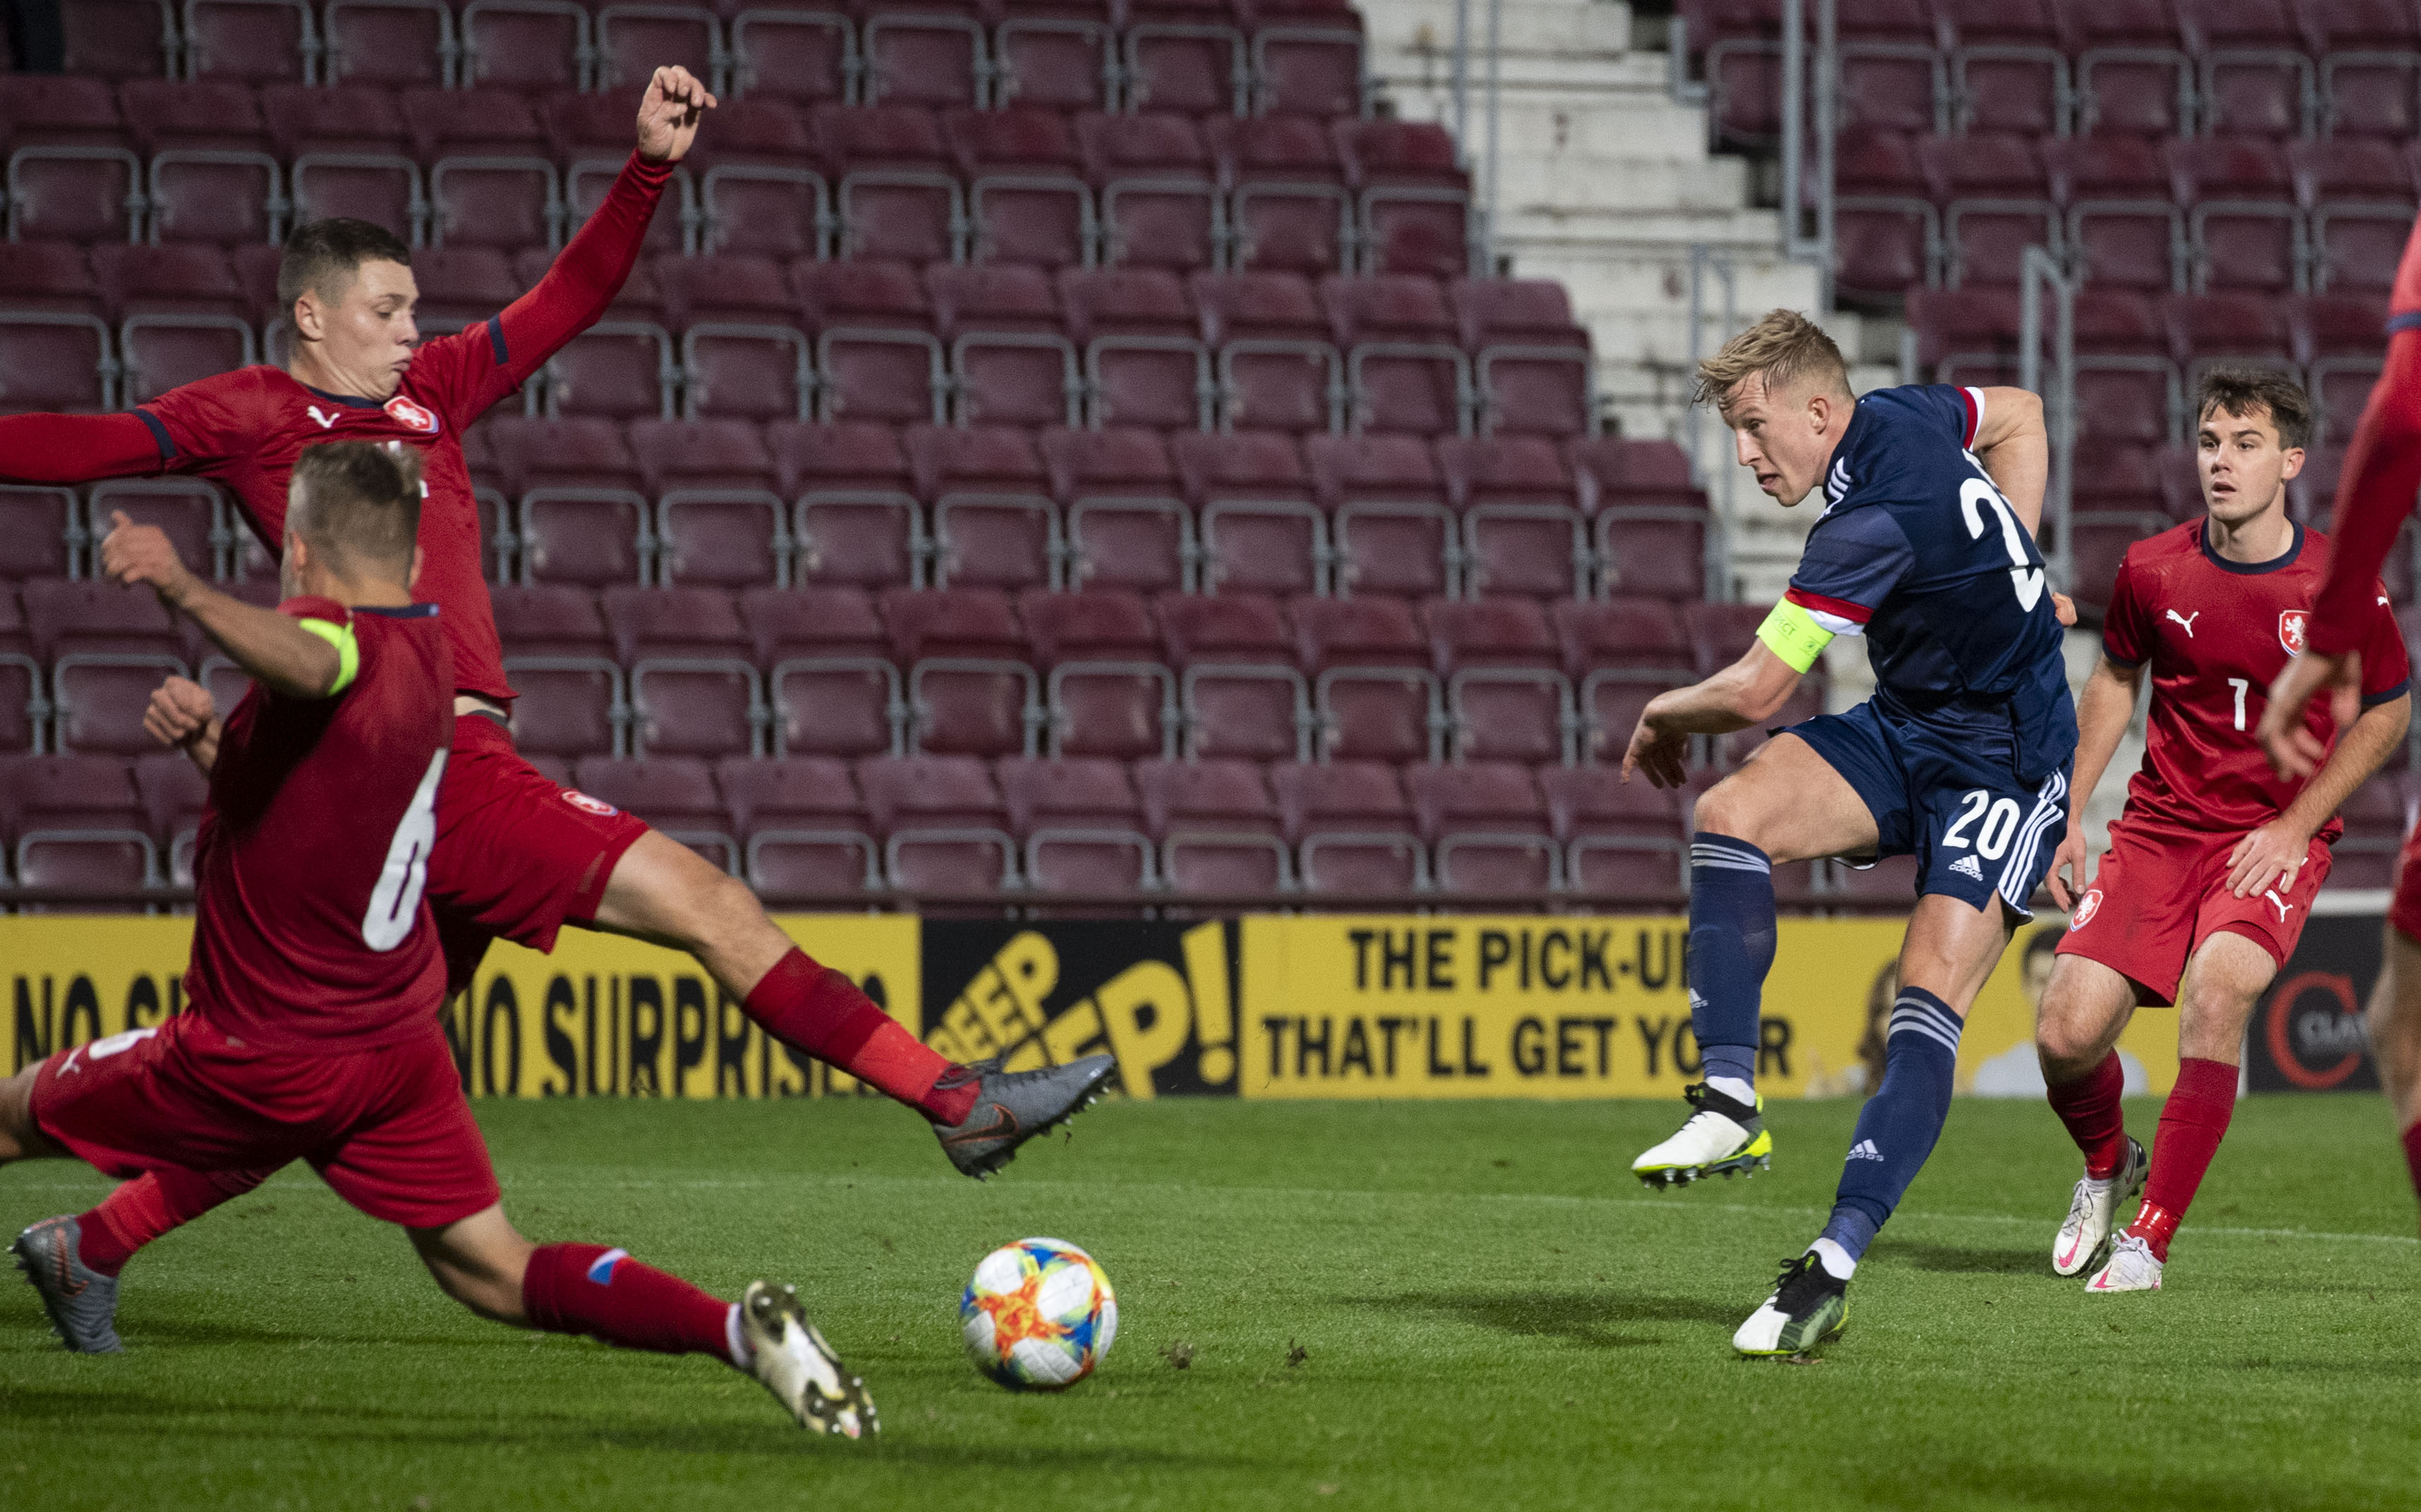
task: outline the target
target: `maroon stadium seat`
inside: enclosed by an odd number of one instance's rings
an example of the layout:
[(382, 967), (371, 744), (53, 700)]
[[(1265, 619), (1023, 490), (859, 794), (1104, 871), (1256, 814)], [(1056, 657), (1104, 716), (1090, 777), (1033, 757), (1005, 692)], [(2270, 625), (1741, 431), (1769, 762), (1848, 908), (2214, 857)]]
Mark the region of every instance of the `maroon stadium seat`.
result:
[(1445, 505), (1446, 491), (1427, 441), (1409, 435), (1313, 436), (1304, 444), (1318, 501), (1331, 515), (1337, 592), (1424, 597), (1453, 592), (1458, 583), (1461, 546), (1457, 520)]
[(1007, 595), (992, 589), (968, 587), (918, 592), (892, 588), (882, 595), (882, 616), (891, 634), (895, 660), (909, 667), (910, 746), (911, 753), (966, 754), (991, 756), (1038, 754), (1039, 729), (1047, 718), (1041, 707), (1039, 678), (1026, 661), (1026, 642)]
[(1030, 590), (1020, 597), (1020, 613), (1031, 638), (1035, 662), (1044, 667), (1053, 754), (1065, 756), (1174, 756), (1180, 725), (1177, 675), (1159, 661), (1159, 631), (1140, 595), (1117, 589), (1065, 594)]
[(1250, 57), (1254, 88), (1253, 109), (1265, 113), (1291, 113), (1319, 117), (1349, 117), (1360, 114), (1366, 106), (1362, 17), (1348, 5), (1324, 3), (1289, 7), (1262, 0), (1252, 8), (1257, 23), (1250, 39)]
[(1594, 375), (1587, 335), (1573, 322), (1562, 285), (1545, 280), (1458, 279), (1449, 287), (1463, 347), (1472, 354), (1479, 430), (1484, 434), (1527, 434), (1561, 437), (1586, 434), (1594, 429)]
[(1436, 761), (1444, 758), (1446, 722), (1440, 678), (1430, 667), (1429, 646), (1409, 604), (1396, 598), (1297, 600), (1292, 607), (1303, 666), (1314, 676), (1315, 709), (1320, 727), (1320, 756), (1325, 760)]
[(894, 887), (944, 892), (979, 892), (1015, 884), (1018, 876), (1017, 847), (1007, 832), (1007, 809), (984, 763), (975, 757), (944, 756), (860, 761), (855, 768), (871, 820), (884, 842), (886, 877)]
[(2050, 196), (2050, 179), (2035, 141), (2013, 132), (1927, 139), (1919, 150), (1936, 199), (1947, 203), (1943, 232), (1947, 279), (1953, 284), (2010, 285), (2021, 279), (2023, 249), (2029, 245), (2058, 246), (2060, 232), (2058, 212)]
[(737, 874), (741, 868), (741, 846), (731, 831), (711, 764), (692, 756), (662, 756), (641, 759), (592, 756), (580, 758), (573, 767), (574, 786), (580, 791), (634, 816), (713, 862), (719, 868)]
[(1457, 324), (1436, 280), (1401, 274), (1354, 278), (1333, 276), (1321, 280), (1320, 292), (1340, 349), (1346, 351), (1351, 429), (1356, 431), (1406, 431), (1427, 436), (1471, 432), (1474, 394), (1469, 358), (1456, 343)]
[(510, 727), (516, 748), (524, 755), (573, 757), (621, 753), (630, 714), (621, 670), (611, 661), (599, 658), (507, 655), (503, 665), (517, 695), (511, 709)]
[(0, 583), (38, 578), (66, 579), (78, 569), (88, 537), (78, 499), (70, 489), (43, 486), (0, 485)]
[(1298, 849), (1300, 880), (1306, 890), (1330, 893), (1397, 893), (1427, 888), (1429, 878), (1427, 851), (1416, 834), (1416, 819), (1392, 768), (1379, 762), (1351, 761), (1332, 764), (1278, 766), (1271, 772), (1272, 784)]
[(1050, 269), (1090, 264), (1096, 232), (1092, 191), (1079, 175), (1079, 148), (1072, 131), (1057, 111), (1022, 107), (998, 111), (952, 110), (946, 119), (946, 132), (960, 169), (968, 181), (968, 210), (974, 241), (968, 257), (977, 263), (1030, 263)]
[(1136, 762), (1133, 772), (1152, 834), (1161, 843), (1161, 874), (1168, 887), (1181, 893), (1273, 893), (1292, 888), (1292, 860), (1282, 835), (1282, 819), (1258, 766), (1247, 760)]
[(884, 425), (845, 423), (817, 426), (776, 424), (769, 433), (775, 458), (797, 495), (793, 530), (797, 581), (803, 584), (852, 584), (868, 587), (916, 585), (928, 540), (905, 457), (895, 430)]
[(741, 9), (729, 18), (728, 38), (734, 96), (740, 99), (770, 97), (804, 104), (842, 101), (850, 92), (856, 61), (856, 33), (849, 17), (833, 12), (772, 7)]
[(700, 81), (718, 80), (725, 53), (722, 29), (714, 11), (704, 8), (651, 3), (604, 5), (594, 15), (595, 72), (593, 88), (617, 94), (645, 87), (657, 67), (682, 66)]
[(1297, 644), (1277, 601), (1260, 595), (1240, 593), (1214, 597), (1164, 594), (1154, 601), (1170, 663), (1179, 669), (1188, 758), (1309, 759), (1314, 722), (1307, 681), (1295, 664)]
[(1466, 593), (1476, 596), (1517, 595), (1550, 600), (1588, 592), (1594, 565), (1585, 522), (1576, 507), (1577, 488), (1571, 467), (1554, 443), (1540, 436), (1510, 436), (1490, 439), (1441, 438), (1433, 445), (1451, 499), (1461, 518)]
[(1584, 508), (1593, 521), (1596, 563), (1606, 591), (1679, 600), (1698, 599), (1705, 591), (1709, 522), (1705, 496), (1690, 483), (1686, 460), (1674, 443), (1608, 439), (1575, 442), (1570, 449)]
[(1667, 899), (1687, 888), (1687, 838), (1676, 793), (1635, 780), (1626, 783), (1613, 767), (1585, 766), (1541, 772), (1539, 775), (1556, 834), (1565, 844), (1567, 884), (1577, 892), (1617, 897)]
[(321, 80), (336, 94), (336, 86), (443, 86), (448, 82), (457, 44), (453, 11), (441, 0), (333, 0), (324, 7), (321, 40), (325, 50)]
[(2060, 0), (2065, 30), (2078, 53), (2074, 81), (2078, 95), (2076, 130), (2094, 134), (2152, 137), (2183, 134), (2190, 129), (2195, 68), (2185, 50), (2186, 39), (2164, 0)]
[(1490, 894), (1541, 892), (1561, 885), (1561, 850), (1553, 836), (1545, 803), (1528, 768), (1507, 761), (1408, 768), (1405, 778), (1422, 834), (1433, 848), (1436, 884), (1443, 892)]
[(571, 486), (532, 488), (520, 498), (516, 522), (523, 582), (574, 584), (592, 586), (647, 582), (654, 546), (650, 507), (645, 498), (635, 491)]
[(501, 641), (508, 654), (550, 656), (603, 657), (613, 656), (613, 644), (594, 591), (582, 586), (556, 584), (527, 585), (499, 584), (491, 585), (490, 598)]
[(2416, 74), (2421, 74), (2421, 21), (2409, 7), (2380, 0), (2318, 0), (2298, 8), (2321, 56), (2318, 85), (2326, 132), (2338, 139), (2357, 135), (2410, 140), (2421, 119), (2416, 119)]
[(1087, 758), (1005, 759), (998, 764), (998, 776), (1013, 832), (1023, 839), (1023, 871), (1028, 885), (1042, 892), (1120, 893), (1149, 889), (1157, 880), (1152, 842), (1143, 831), (1142, 808), (1125, 767), (1117, 761)]
[(172, 13), (157, 0), (81, 0), (76, 4), (60, 7), (66, 66), (70, 72), (114, 78), (161, 77), (168, 71), (176, 29)]
[(1567, 601), (1554, 606), (1553, 616), (1564, 648), (1566, 672), (1579, 683), (1579, 709), (1585, 729), (1584, 755), (1591, 761), (1619, 762), (1645, 706), (1657, 693), (1696, 681), (1695, 656), (1685, 627), (1672, 605), (1654, 599), (1616, 599), (1596, 602)]
[(1350, 270), (1356, 265), (1359, 232), (1351, 195), (1334, 143), (1321, 123), (1298, 117), (1269, 117), (1247, 119), (1215, 119), (1206, 132), (1231, 189), (1231, 266), (1241, 271), (1285, 271), (1315, 275)]
[(629, 683), (633, 720), (631, 748), (635, 755), (715, 756), (757, 754), (772, 719), (756, 669), (748, 662), (732, 657), (675, 657), (640, 658), (631, 668)]
[(989, 42), (981, 23), (973, 17), (876, 7), (863, 16), (861, 32), (866, 100), (914, 103), (934, 106), (981, 106), (988, 102)]
[(1069, 111), (1108, 109), (1117, 103), (1118, 70), (1117, 39), (1104, 14), (1101, 17), (1055, 14), (1008, 16), (1001, 20), (992, 37), (995, 101)]
[(836, 184), (838, 255), (850, 258), (887, 258), (920, 264), (961, 260), (966, 249), (967, 213), (964, 191), (934, 115), (920, 106), (902, 103), (851, 107), (820, 105), (814, 115), (814, 132)]
[(1446, 682), (1446, 709), (1456, 760), (1510, 760), (1537, 764), (1572, 761), (1576, 756), (1579, 721), (1570, 682), (1562, 670), (1563, 652), (1545, 614), (1537, 603), (1520, 599), (1472, 602), (1434, 600), (1423, 607), (1435, 665)]
[(256, 82), (286, 81), (315, 84), (320, 39), (316, 16), (306, 0), (188, 0), (183, 8), (182, 28), (188, 77)]
[(1207, 343), (1216, 349), (1216, 375), (1222, 397), (1222, 422), (1230, 429), (1341, 431), (1346, 426), (1344, 356), (1331, 341), (1327, 322), (1308, 282), (1295, 273), (1250, 273), (1226, 275), (1195, 274), (1191, 282)]
[(440, 159), (430, 170), (429, 191), (432, 207), (431, 242), (440, 245), (480, 244), (519, 248), (561, 246), (566, 228), (559, 176), (554, 164), (543, 158), (523, 156), (456, 156)]
[(1198, 117), (1221, 113), (1242, 116), (1249, 110), (1250, 67), (1242, 32), (1205, 18), (1159, 20), (1147, 18), (1132, 22), (1123, 34), (1128, 104), (1131, 109), (1176, 112)]
[(1197, 551), (1191, 514), (1180, 498), (1177, 469), (1158, 433), (1140, 429), (1074, 430), (1045, 430), (1040, 442), (1054, 496), (1067, 501), (1068, 585), (1131, 588), (1146, 592), (1191, 587)]
[(238, 522), (214, 486), (200, 477), (115, 479), (94, 484), (87, 496), (86, 538), (98, 543), (113, 529), (113, 515), (122, 512), (135, 523), (161, 527), (187, 568), (205, 578), (231, 576), (230, 555)]
[(1078, 138), (1087, 173), (1099, 197), (1100, 259), (1104, 265), (1157, 267), (1182, 273), (1211, 268), (1219, 261), (1226, 223), (1215, 162), (1190, 117), (1175, 114), (1107, 115), (1089, 113), (1077, 117)]
[(2313, 132), (2319, 127), (2317, 76), (2312, 60), (2304, 55), (2309, 37), (2294, 8), (2278, 0), (2179, 0), (2185, 33), (2201, 64), (2196, 88), (2198, 130), (2284, 138)]
[(460, 12), (459, 39), (462, 49), (460, 83), (465, 86), (485, 85), (528, 91), (586, 88), (593, 53), (591, 14), (584, 8), (562, 0), (470, 0)]
[(874, 840), (849, 765), (833, 757), (796, 756), (784, 759), (726, 758), (716, 764), (716, 774), (736, 831), (746, 838), (746, 874), (751, 885), (765, 895), (836, 893), (879, 887), (882, 881), (880, 848)]
[(1312, 483), (1291, 437), (1270, 431), (1228, 435), (1179, 433), (1170, 444), (1186, 497), (1196, 507), (1203, 558), (1201, 586), (1205, 591), (1319, 592), (1324, 588), (1330, 550), (1325, 518), (1312, 501)]
[(903, 437), (921, 496), (933, 500), (934, 585), (957, 584), (1011, 588), (1056, 584), (1063, 547), (1057, 507), (1048, 494), (1048, 477), (1028, 432), (1007, 428), (963, 429), (921, 426), (909, 428)]
[(927, 328), (932, 314), (926, 288), (912, 268), (897, 263), (858, 261), (797, 266), (792, 278), (808, 326), (816, 332), (816, 357), (822, 417), (903, 424), (946, 419), (948, 375), (942, 342)]
[(1471, 271), (1472, 239), (1468, 185), (1449, 132), (1435, 123), (1395, 120), (1339, 122), (1335, 129), (1347, 175), (1356, 191), (1361, 261), (1367, 272), (1453, 278)]
[(936, 266), (926, 271), (937, 323), (949, 351), (955, 417), (961, 425), (1033, 426), (1079, 424), (1083, 418), (1083, 382), (1076, 349), (1063, 330), (1051, 277), (1039, 266)]
[(119, 146), (32, 144), (14, 148), (7, 164), (8, 220), (11, 240), (47, 239), (62, 242), (140, 241), (145, 233), (147, 201), (142, 165), (131, 150)]
[(1198, 337), (1198, 321), (1182, 283), (1167, 269), (1135, 268), (1062, 270), (1057, 278), (1070, 336), (1083, 351), (1089, 424), (1148, 427), (1164, 429), (1211, 429), (1216, 397), (1209, 351)]
[(2087, 281), (2099, 285), (2150, 289), (2183, 289), (2189, 273), (2185, 219), (2174, 201), (2175, 185), (2168, 167), (2153, 144), (2128, 135), (2104, 138), (2073, 138), (2045, 143), (2045, 155), (2062, 203), (2067, 207), (2066, 242)]

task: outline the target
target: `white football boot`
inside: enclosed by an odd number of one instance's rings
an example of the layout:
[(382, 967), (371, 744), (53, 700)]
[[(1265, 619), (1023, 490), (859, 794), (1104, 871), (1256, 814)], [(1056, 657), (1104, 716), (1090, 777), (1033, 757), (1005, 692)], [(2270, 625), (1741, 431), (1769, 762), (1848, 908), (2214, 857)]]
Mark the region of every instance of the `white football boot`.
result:
[(2087, 1292), (2103, 1293), (2161, 1290), (2164, 1263), (2153, 1255), (2148, 1241), (2138, 1237), (2122, 1234), (2113, 1250), (2109, 1261), (2085, 1284)]
[(1770, 1168), (1773, 1139), (1761, 1121), (1761, 1096), (1752, 1104), (1743, 1103), (1701, 1083), (1685, 1086), (1683, 1095), (1695, 1110), (1674, 1135), (1638, 1156), (1632, 1164), (1632, 1173), (1648, 1186), (1663, 1188), (1686, 1185), (1719, 1173), (1726, 1177)]
[(751, 1372), (808, 1430), (857, 1439), (879, 1430), (875, 1409), (860, 1379), (848, 1373), (820, 1333), (805, 1318), (793, 1287), (757, 1281), (749, 1285), (740, 1307), (741, 1324), (751, 1351)]
[(2052, 1257), (2055, 1274), (2072, 1276), (2086, 1272), (2101, 1257), (2115, 1224), (2115, 1213), (2119, 1203), (2142, 1191), (2148, 1162), (2142, 1146), (2130, 1135), (2126, 1141), (2126, 1153), (2118, 1169), (2106, 1181), (2085, 1177), (2074, 1187), (2070, 1209), (2056, 1236)]

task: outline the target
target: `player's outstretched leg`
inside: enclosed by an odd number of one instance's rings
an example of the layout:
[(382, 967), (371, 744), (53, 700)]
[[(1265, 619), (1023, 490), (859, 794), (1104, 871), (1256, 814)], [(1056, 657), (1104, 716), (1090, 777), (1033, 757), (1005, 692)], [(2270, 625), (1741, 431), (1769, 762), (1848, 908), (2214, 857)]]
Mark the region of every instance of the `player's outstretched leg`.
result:
[(2053, 1244), (2053, 1269), (2062, 1277), (2086, 1273), (2105, 1258), (2118, 1207), (2142, 1189), (2147, 1165), (2143, 1147), (2124, 1131), (2124, 1071), (2114, 1046), (2134, 1010), (2135, 989), (2126, 976), (2100, 960), (2077, 954), (2059, 955), (2037, 1014), (2035, 1049), (2046, 1081), (2046, 1099), (2084, 1157), (2084, 1169)]
[(741, 1002), (746, 1014), (778, 1040), (827, 1062), (921, 1113), (933, 1125), (946, 1153), (961, 1172), (979, 1177), (1005, 1165), (1023, 1142), (1067, 1120), (1093, 1099), (1116, 1065), (1110, 1056), (1099, 1056), (1023, 1074), (957, 1065), (922, 1043), (841, 973), (812, 960), (774, 926), (747, 886), (659, 833), (648, 830), (617, 861), (593, 921), (597, 927), (688, 950)]
[(1692, 839), (1689, 961), (1693, 1026), (1703, 1060), (1704, 1081), (1684, 1089), (1695, 1111), (1677, 1133), (1636, 1157), (1631, 1169), (1651, 1187), (1682, 1186), (1718, 1173), (1726, 1177), (1770, 1167), (1773, 1141), (1760, 1119), (1762, 1102), (1754, 1086), (1762, 987), (1776, 952), (1776, 908), (1771, 860), (1759, 847), (1728, 835), (1700, 830)]
[(21, 1232), (10, 1246), (17, 1266), (36, 1290), (58, 1337), (70, 1352), (118, 1353), (124, 1347), (114, 1326), (117, 1282), (115, 1274), (103, 1274), (86, 1266), (81, 1253), (81, 1225), (74, 1216), (59, 1216), (39, 1222)]
[(857, 1438), (877, 1428), (874, 1409), (860, 1380), (847, 1372), (820, 1333), (805, 1322), (791, 1288), (752, 1283), (743, 1304), (724, 1302), (680, 1278), (633, 1260), (623, 1249), (581, 1243), (532, 1244), (514, 1230), (499, 1207), (492, 1206), (449, 1225), (408, 1230), (414, 1245), (442, 1288), (483, 1317), (546, 1332), (591, 1336), (613, 1347), (674, 1354), (705, 1353), (759, 1380), (802, 1426), (817, 1432)]
[(2384, 934), (2382, 969), (2367, 1008), (2367, 1029), (2416, 1193), (2421, 1195), (2421, 909), (2411, 894), (2421, 894), (2421, 886), (2413, 886), (2414, 868), (2409, 861)]
[(1857, 1263), (1935, 1146), (1949, 1109), (1961, 1018), (1937, 995), (1913, 987), (1903, 989), (1890, 1016), (1883, 1083), (1861, 1111), (1830, 1221), (1806, 1253), (1788, 1264), (1775, 1290), (1737, 1331), (1732, 1345), (1742, 1355), (1788, 1355), (1836, 1334), (1846, 1316), (1846, 1288)]

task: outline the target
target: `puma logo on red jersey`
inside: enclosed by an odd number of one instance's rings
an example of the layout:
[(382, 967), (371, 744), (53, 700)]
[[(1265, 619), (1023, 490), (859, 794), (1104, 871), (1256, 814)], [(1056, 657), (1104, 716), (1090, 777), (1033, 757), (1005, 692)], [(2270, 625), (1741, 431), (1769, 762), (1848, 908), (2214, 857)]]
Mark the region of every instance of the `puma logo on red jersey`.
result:
[(306, 413), (323, 429), (332, 429), (337, 418), (337, 415), (323, 413), (318, 405), (306, 406)]
[(2199, 617), (2200, 610), (2190, 616), (2181, 616), (2173, 610), (2166, 611), (2166, 618), (2180, 625), (2191, 638), (2194, 632), (2194, 620)]

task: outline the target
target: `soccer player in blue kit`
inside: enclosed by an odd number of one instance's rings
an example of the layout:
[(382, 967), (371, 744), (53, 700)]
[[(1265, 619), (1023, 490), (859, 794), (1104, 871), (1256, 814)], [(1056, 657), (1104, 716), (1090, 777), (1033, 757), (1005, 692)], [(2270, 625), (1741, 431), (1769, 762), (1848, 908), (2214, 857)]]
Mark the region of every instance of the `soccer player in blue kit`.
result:
[(1692, 847), (1689, 989), (1705, 1080), (1686, 1090), (1695, 1111), (1676, 1135), (1640, 1156), (1632, 1168), (1648, 1185), (1666, 1186), (1766, 1163), (1772, 1148), (1755, 1089), (1761, 987), (1776, 952), (1773, 864), (1827, 857), (1915, 856), (1920, 875), (1887, 1034), (1884, 1078), (1861, 1112), (1829, 1223), (1804, 1253), (1785, 1260), (1777, 1285), (1732, 1340), (1742, 1355), (1790, 1356), (1839, 1334), (1853, 1269), (1934, 1146), (1949, 1109), (1957, 1048), (1966, 1012), (2013, 934), (2065, 834), (2069, 775), (2079, 732), (2061, 650), (2067, 605), (2051, 591), (2035, 540), (2050, 458), (2039, 400), (2022, 389), (1909, 385), (1852, 397), (1838, 347), (1804, 316), (1776, 309), (1699, 366), (1697, 399), (1717, 405), (1760, 490), (1787, 507), (1822, 488), (1823, 507), (1788, 588), (1741, 661), (1696, 685), (1663, 694), (1647, 706), (1623, 762), (1663, 787), (1681, 785), (1690, 738), (1746, 729), (1775, 713), (1835, 636), (1865, 634), (1878, 685), (1867, 703), (1789, 726), (1697, 802)]

